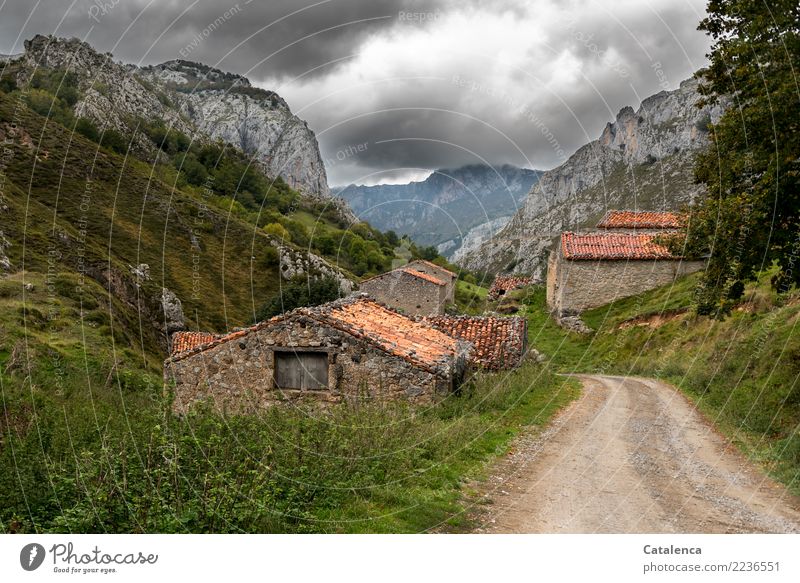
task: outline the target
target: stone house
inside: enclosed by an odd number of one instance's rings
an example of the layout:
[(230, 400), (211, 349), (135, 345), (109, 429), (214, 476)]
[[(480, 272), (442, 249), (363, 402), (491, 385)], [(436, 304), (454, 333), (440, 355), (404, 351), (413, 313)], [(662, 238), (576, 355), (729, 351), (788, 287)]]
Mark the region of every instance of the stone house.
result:
[(688, 260), (671, 254), (667, 248), (656, 241), (657, 233), (623, 232), (606, 231), (587, 233), (563, 232), (558, 243), (550, 254), (547, 273), (547, 303), (550, 310), (558, 317), (576, 315), (585, 310), (671, 283), (678, 277), (703, 269), (705, 262)]
[(527, 350), (527, 319), (520, 317), (456, 316), (445, 315), (425, 317), (422, 321), (454, 337), (471, 343), (473, 347), (471, 361), (477, 367), (492, 371), (510, 369), (519, 365)]
[(448, 301), (448, 288), (446, 282), (432, 275), (407, 267), (402, 267), (386, 273), (378, 275), (363, 281), (359, 284), (359, 290), (381, 303), (400, 311), (407, 315), (428, 315), (443, 314)]
[(443, 267), (422, 259), (417, 259), (409, 262), (404, 267), (423, 273), (430, 275), (444, 282), (447, 287), (447, 301), (451, 303), (455, 302), (455, 289), (458, 276), (457, 274)]
[(352, 296), (322, 306), (298, 309), (245, 329), (219, 336), (198, 333), (182, 334), (173, 339), (173, 354), (165, 361), (164, 380), (175, 389), (174, 411), (182, 415), (197, 401), (209, 401), (217, 410), (238, 413), (253, 412), (280, 402), (301, 399), (334, 402), (350, 399), (390, 400), (401, 399), (423, 404), (431, 403), (457, 388), (467, 372), (473, 346), (405, 316), (363, 296)]
[(488, 300), (493, 301), (498, 299), (509, 292), (529, 285), (532, 283), (532, 279), (527, 277), (513, 276), (505, 276), (497, 275), (494, 280), (487, 295)]

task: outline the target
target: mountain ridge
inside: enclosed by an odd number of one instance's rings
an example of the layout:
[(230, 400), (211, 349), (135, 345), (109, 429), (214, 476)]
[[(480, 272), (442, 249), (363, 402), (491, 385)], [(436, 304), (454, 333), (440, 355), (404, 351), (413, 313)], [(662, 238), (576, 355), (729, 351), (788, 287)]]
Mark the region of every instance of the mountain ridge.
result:
[(333, 190), (348, 202), (358, 216), (383, 230), (394, 230), (399, 234), (408, 235), (420, 244), (438, 246), (440, 251), (451, 256), (458, 251), (467, 232), (496, 219), (511, 216), (521, 205), (530, 188), (538, 178), (540, 171), (521, 168), (508, 164), (491, 165), (481, 164), (469, 164), (459, 167), (434, 170), (426, 179), (403, 184), (373, 185), (347, 185)]
[(325, 168), (315, 135), (306, 122), (293, 114), (285, 101), (275, 92), (255, 87), (242, 75), (226, 72), (204, 64), (181, 60), (140, 67), (115, 61), (110, 53), (101, 54), (84, 41), (37, 35), (25, 42), (25, 53), (9, 62), (20, 66), (20, 85), (38, 68), (65, 69), (78, 77), (82, 92), (75, 105), (75, 115), (87, 118), (102, 128), (110, 128), (132, 135), (130, 145), (140, 154), (155, 158), (157, 154), (145, 135), (136, 131), (139, 122), (157, 119), (198, 141), (222, 141), (239, 147), (259, 164), (267, 175), (284, 179), (288, 185), (307, 197), (328, 201), (348, 220), (354, 219), (348, 208), (330, 192)]
[(468, 269), (497, 273), (504, 271), (529, 275), (538, 281), (543, 279), (548, 253), (554, 237), (564, 230), (575, 230), (589, 226), (610, 208), (631, 208), (641, 210), (678, 210), (695, 199), (703, 190), (693, 181), (693, 162), (695, 153), (708, 144), (708, 124), (720, 118), (725, 104), (697, 106), (701, 100), (696, 79), (688, 79), (673, 91), (661, 91), (642, 100), (637, 110), (630, 106), (623, 107), (613, 121), (608, 122), (598, 138), (578, 149), (564, 164), (543, 173), (526, 198), (525, 204), (499, 233), (459, 260), (459, 264)]

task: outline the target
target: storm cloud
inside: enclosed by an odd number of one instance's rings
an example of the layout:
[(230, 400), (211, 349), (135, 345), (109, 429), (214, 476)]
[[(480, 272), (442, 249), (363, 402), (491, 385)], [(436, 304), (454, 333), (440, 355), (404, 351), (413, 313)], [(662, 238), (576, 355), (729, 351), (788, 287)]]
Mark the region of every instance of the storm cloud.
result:
[(195, 60), (248, 76), (254, 84), (278, 91), (318, 135), (331, 184), (393, 182), (424, 176), (433, 169), (479, 162), (508, 163), (542, 170), (561, 164), (577, 147), (595, 138), (619, 110), (663, 89), (672, 89), (704, 65), (709, 40), (695, 28), (704, 14), (704, 0), (568, 1), (336, 0), (207, 1), (183, 2), (172, 0), (42, 0), (35, 2), (8, 0), (0, 3), (0, 53), (20, 52), (24, 40), (38, 33), (78, 37), (126, 62), (150, 64), (177, 58)]

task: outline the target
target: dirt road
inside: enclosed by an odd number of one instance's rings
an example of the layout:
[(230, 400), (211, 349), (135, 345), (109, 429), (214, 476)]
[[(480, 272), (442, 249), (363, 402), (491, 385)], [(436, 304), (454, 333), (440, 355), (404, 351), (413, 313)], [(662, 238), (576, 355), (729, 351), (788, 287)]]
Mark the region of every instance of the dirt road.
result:
[(477, 532), (540, 533), (570, 532), (575, 533), (637, 533), (800, 532), (800, 501), (762, 473), (713, 428), (675, 388), (656, 380), (584, 375), (584, 394), (562, 412), (543, 436), (518, 438), (510, 454), (496, 465), (488, 481), (481, 488), (474, 517), (481, 526)]

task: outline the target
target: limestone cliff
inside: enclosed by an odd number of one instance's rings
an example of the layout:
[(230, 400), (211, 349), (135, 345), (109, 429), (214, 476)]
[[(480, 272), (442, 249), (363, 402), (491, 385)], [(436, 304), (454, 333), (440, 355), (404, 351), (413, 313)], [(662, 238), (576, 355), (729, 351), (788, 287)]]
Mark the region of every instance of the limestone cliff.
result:
[(464, 267), (495, 272), (504, 271), (531, 275), (535, 279), (543, 279), (547, 255), (553, 238), (563, 230), (580, 228), (591, 225), (609, 208), (631, 208), (665, 210), (677, 209), (689, 202), (700, 192), (700, 186), (694, 183), (692, 176), (693, 157), (698, 150), (708, 144), (707, 124), (718, 119), (722, 111), (720, 106), (698, 108), (698, 80), (686, 80), (674, 91), (663, 91), (645, 99), (636, 111), (631, 107), (622, 108), (614, 121), (608, 123), (598, 139), (580, 148), (561, 166), (543, 173), (526, 198), (525, 204), (496, 236), (459, 260)]
[(25, 42), (25, 53), (21, 58), (20, 81), (26, 81), (39, 66), (71, 71), (82, 79), (80, 98), (74, 107), (76, 115), (89, 118), (101, 127), (117, 129), (131, 139), (131, 145), (137, 152), (157, 156), (152, 144), (143, 133), (134, 131), (136, 121), (147, 122), (157, 118), (200, 142), (222, 140), (240, 148), (259, 162), (268, 176), (280, 176), (291, 186), (307, 196), (332, 201), (349, 219), (353, 216), (341, 201), (332, 197), (328, 187), (326, 173), (315, 135), (306, 122), (294, 115), (285, 101), (274, 92), (253, 87), (247, 78), (201, 64), (178, 60), (154, 66), (141, 67), (115, 62), (111, 53), (100, 54), (88, 44), (75, 39), (65, 39), (39, 35)]

